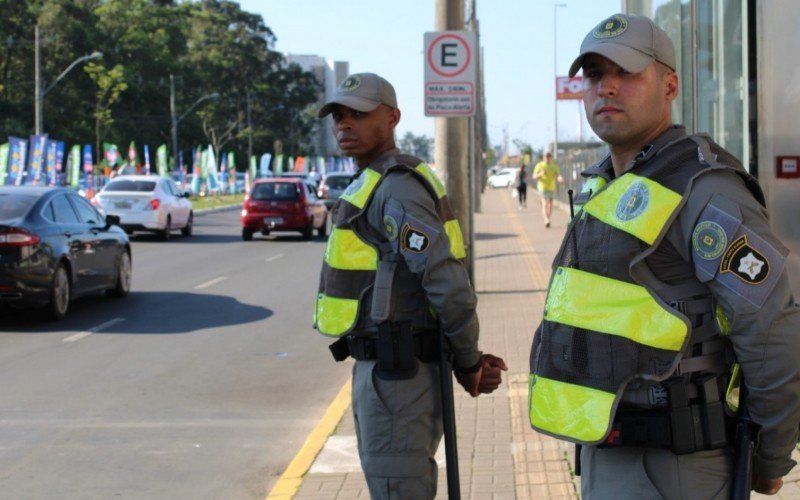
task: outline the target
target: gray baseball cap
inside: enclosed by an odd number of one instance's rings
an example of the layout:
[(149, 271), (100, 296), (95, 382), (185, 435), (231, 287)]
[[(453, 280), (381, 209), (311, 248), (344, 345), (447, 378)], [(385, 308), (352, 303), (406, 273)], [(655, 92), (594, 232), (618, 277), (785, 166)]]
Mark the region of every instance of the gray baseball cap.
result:
[(676, 69), (674, 44), (667, 34), (648, 17), (629, 14), (616, 14), (600, 22), (593, 30), (588, 33), (581, 44), (580, 53), (570, 67), (569, 76), (573, 77), (580, 70), (585, 56), (591, 53), (598, 54), (607, 58), (630, 73), (638, 73), (645, 70), (652, 61), (659, 61), (672, 69)]
[(358, 111), (367, 112), (374, 110), (381, 104), (385, 104), (393, 108), (397, 108), (396, 94), (392, 85), (385, 79), (374, 73), (357, 73), (349, 76), (338, 86), (334, 94), (320, 109), (318, 113), (319, 118), (323, 118), (331, 112), (334, 105), (339, 104)]

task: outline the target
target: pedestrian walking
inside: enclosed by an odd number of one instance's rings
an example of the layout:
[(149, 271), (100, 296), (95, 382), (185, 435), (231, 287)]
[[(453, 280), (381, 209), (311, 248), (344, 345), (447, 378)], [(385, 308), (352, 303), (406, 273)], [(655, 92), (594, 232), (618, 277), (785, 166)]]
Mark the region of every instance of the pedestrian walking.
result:
[(518, 192), (519, 210), (527, 206), (527, 176), (526, 167), (523, 163), (518, 173), (516, 188)]
[(333, 115), (333, 132), (341, 151), (354, 158), (359, 172), (333, 208), (333, 226), (324, 259), (314, 318), (315, 328), (321, 333), (339, 339), (330, 347), (336, 360), (354, 357), (352, 401), (359, 455), (372, 499), (433, 499), (437, 489), (437, 464), (433, 457), (442, 436), (442, 403), (439, 389), (439, 327), (449, 340), (457, 380), (472, 397), (492, 392), (501, 384), (501, 371), (506, 369), (503, 359), (478, 351), (478, 324), (476, 298), (463, 263), (466, 256), (461, 231), (447, 201), (445, 189), (429, 166), (416, 157), (402, 154), (395, 146), (394, 131), (401, 117), (393, 85), (374, 73), (361, 73), (348, 76), (318, 113), (320, 118)]
[[(751, 475), (734, 473), (734, 465), (752, 468), (752, 488), (759, 493), (775, 494), (795, 463), (790, 457), (797, 442), (800, 419), (800, 311), (790, 290), (785, 248), (771, 231), (761, 188), (735, 157), (703, 134), (687, 135), (685, 128), (671, 123), (671, 109), (680, 89), (673, 42), (649, 17), (619, 14), (604, 20), (586, 36), (568, 75), (583, 71), (585, 113), (594, 132), (610, 146), (610, 155), (584, 172), (584, 187), (575, 201), (577, 210), (554, 262), (543, 320), (536, 332), (531, 353), (530, 420), (535, 430), (583, 445), (580, 455), (581, 497), (587, 499), (695, 499), (726, 498)], [(736, 424), (735, 412), (749, 415), (755, 439), (735, 446), (729, 430)]]
[(537, 181), (537, 189), (541, 194), (541, 206), (543, 219), (546, 227), (550, 228), (553, 200), (557, 183), (559, 179), (559, 165), (553, 161), (553, 153), (546, 152), (543, 160), (538, 163), (534, 168), (533, 175), (533, 179)]

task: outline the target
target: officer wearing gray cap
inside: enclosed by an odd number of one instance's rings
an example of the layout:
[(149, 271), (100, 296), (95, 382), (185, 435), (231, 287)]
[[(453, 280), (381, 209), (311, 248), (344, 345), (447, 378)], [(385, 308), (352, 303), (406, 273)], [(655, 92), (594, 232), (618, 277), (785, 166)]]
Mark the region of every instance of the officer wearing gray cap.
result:
[[(747, 477), (735, 477), (734, 464), (752, 464), (752, 489), (774, 495), (792, 466), (800, 419), (800, 310), (792, 295), (786, 265), (787, 250), (771, 231), (762, 190), (737, 159), (704, 134), (691, 134), (671, 122), (671, 108), (680, 91), (673, 44), (667, 34), (647, 17), (618, 14), (604, 20), (587, 34), (568, 74), (583, 70), (585, 111), (593, 130), (609, 145), (610, 154), (583, 173), (584, 185), (574, 202), (576, 211), (555, 261), (542, 321), (535, 335), (531, 354), (530, 421), (538, 431), (580, 444), (581, 493), (584, 499), (727, 498)], [(754, 426), (739, 425), (755, 432), (755, 454), (739, 453), (733, 434), (738, 415), (748, 415)]]
[(476, 298), (463, 264), (466, 255), (459, 226), (448, 204), (444, 188), (430, 167), (418, 158), (403, 154), (395, 147), (394, 130), (401, 117), (393, 85), (375, 73), (350, 74), (321, 109), (318, 116), (333, 115), (333, 133), (342, 151), (355, 159), (359, 172), (333, 208), (333, 225), (325, 254), (314, 318), (315, 328), (321, 333), (339, 339), (330, 346), (336, 361), (354, 357), (352, 404), (361, 463), (372, 499), (433, 499), (437, 491), (437, 464), (433, 457), (442, 436), (441, 395), (438, 388), (438, 338), (440, 325), (452, 349), (457, 380), (473, 397), (494, 391), (501, 382), (501, 370), (507, 369), (502, 359), (479, 351)]

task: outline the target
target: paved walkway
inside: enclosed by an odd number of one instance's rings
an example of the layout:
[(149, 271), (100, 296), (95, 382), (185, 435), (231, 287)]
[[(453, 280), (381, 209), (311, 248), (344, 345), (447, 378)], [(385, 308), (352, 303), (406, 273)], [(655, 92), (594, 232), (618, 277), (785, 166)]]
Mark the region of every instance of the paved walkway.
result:
[[(481, 325), (481, 350), (503, 356), (509, 367), (503, 386), (493, 394), (471, 399), (457, 384), (455, 399), (462, 499), (579, 499), (579, 478), (573, 476), (573, 445), (533, 432), (529, 426), (527, 412), (527, 388), (530, 345), (536, 327), (540, 321), (552, 262), (566, 228), (568, 215), (564, 206), (554, 211), (551, 228), (546, 229), (541, 218), (537, 193), (529, 191), (528, 207), (520, 211), (507, 190), (489, 190), (482, 196), (482, 213), (475, 215), (476, 247), (475, 279), (479, 300), (478, 308)], [(294, 499), (365, 499), (369, 496), (358, 460), (352, 415), (349, 408), (304, 477)], [(800, 499), (800, 472), (797, 467), (779, 496), (771, 497), (753, 494), (753, 498)], [(440, 466), (438, 499), (447, 499), (446, 477), (443, 448), (437, 455)]]

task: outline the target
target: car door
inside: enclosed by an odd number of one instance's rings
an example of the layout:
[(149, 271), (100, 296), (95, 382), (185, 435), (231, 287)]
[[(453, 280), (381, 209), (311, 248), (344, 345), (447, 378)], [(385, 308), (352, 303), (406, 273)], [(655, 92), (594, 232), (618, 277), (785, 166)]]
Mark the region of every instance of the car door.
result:
[(327, 211), (323, 202), (317, 197), (315, 188), (311, 184), (303, 183), (306, 189), (306, 195), (307, 201), (312, 208), (313, 218), (314, 219), (313, 224), (315, 228), (320, 228), (325, 223), (326, 211)]
[(170, 208), (169, 212), (172, 219), (172, 226), (176, 228), (181, 228), (185, 226), (188, 219), (189, 209), (187, 206), (187, 200), (181, 196), (173, 181), (164, 179), (160, 183), (161, 190), (168, 199), (168, 203)]
[(81, 223), (85, 226), (86, 231), (92, 235), (87, 241), (91, 244), (93, 251), (92, 275), (97, 278), (94, 281), (96, 286), (107, 286), (114, 283), (116, 279), (116, 263), (119, 252), (119, 243), (115, 235), (107, 231), (104, 217), (84, 198), (74, 194), (70, 194), (69, 199), (74, 205)]
[(97, 249), (97, 235), (92, 233), (89, 225), (82, 223), (79, 215), (65, 192), (53, 197), (51, 204), (55, 220), (63, 229), (63, 233), (67, 240), (68, 253), (67, 257), (72, 268), (72, 286), (73, 294), (78, 294), (96, 287), (101, 280), (95, 270), (95, 256)]

